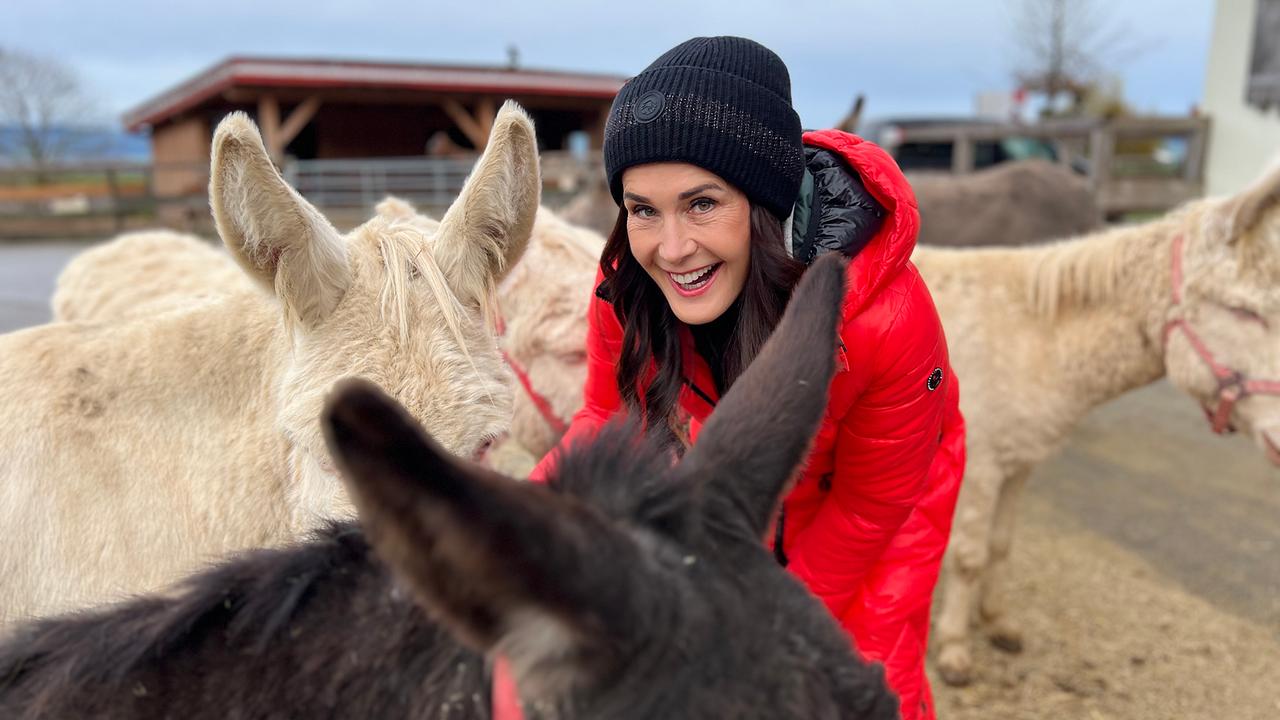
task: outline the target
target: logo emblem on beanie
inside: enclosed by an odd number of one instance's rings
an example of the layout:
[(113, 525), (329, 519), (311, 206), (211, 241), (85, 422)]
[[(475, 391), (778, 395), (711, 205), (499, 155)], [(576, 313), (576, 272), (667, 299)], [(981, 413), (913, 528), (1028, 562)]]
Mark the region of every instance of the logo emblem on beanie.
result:
[(636, 100), (632, 112), (636, 122), (645, 123), (653, 121), (661, 114), (665, 106), (665, 95), (660, 91), (654, 90), (646, 93)]

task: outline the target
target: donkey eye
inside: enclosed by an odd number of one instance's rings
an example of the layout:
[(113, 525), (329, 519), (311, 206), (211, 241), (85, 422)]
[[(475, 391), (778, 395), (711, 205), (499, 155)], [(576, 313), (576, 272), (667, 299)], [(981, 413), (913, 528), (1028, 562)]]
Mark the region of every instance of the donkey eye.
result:
[(1250, 309), (1240, 306), (1229, 305), (1225, 308), (1238, 318), (1242, 320), (1258, 323), (1264, 327), (1269, 327), (1268, 321), (1260, 314)]
[(559, 354), (559, 359), (564, 363), (570, 365), (578, 365), (586, 362), (587, 356), (585, 351), (572, 351)]
[(477, 462), (484, 462), (495, 445), (497, 444), (498, 438), (494, 436), (488, 436), (477, 446), (472, 459)]

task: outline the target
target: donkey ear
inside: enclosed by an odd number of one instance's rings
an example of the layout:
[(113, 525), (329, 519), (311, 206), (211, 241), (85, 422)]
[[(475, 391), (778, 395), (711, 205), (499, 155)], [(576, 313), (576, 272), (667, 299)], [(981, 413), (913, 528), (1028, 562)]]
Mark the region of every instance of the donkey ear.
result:
[(515, 102), (507, 101), (494, 120), (487, 146), (460, 193), (441, 221), (440, 243), (436, 246), (436, 256), (459, 292), (478, 298), (487, 297), (489, 291), (519, 259), (528, 244), (540, 198), (541, 183), (535, 133), (531, 119)]
[(779, 325), (746, 371), (738, 378), (712, 414), (698, 439), (675, 471), (688, 481), (703, 483), (707, 512), (727, 515), (725, 519), (757, 538), (762, 537), (783, 491), (807, 453), (826, 406), (830, 383), (834, 374), (836, 331), (843, 301), (845, 260), (836, 252), (818, 259), (804, 274)]
[(454, 457), (429, 438), (402, 408), (364, 380), (345, 380), (337, 386), (324, 411), (323, 424), (330, 450), (342, 473), (373, 549), (424, 605), (438, 615), (460, 639), (483, 652), (496, 648), (511, 660), (518, 678), (555, 678), (597, 671), (600, 661), (643, 625), (631, 609), (640, 593), (637, 568), (643, 567), (637, 545), (595, 512), (540, 485), (521, 483)]
[(335, 228), (310, 204), (283, 180), (266, 151), (256, 126), (244, 113), (234, 112), (220, 122), (213, 137), (210, 183), (210, 202), (218, 233), (238, 264), (254, 279), (278, 296), (290, 321), (313, 325), (328, 316), (339, 301), (350, 280), (344, 242)]
[(1280, 201), (1280, 161), (1262, 177), (1241, 193), (1227, 202), (1223, 209), (1226, 214), (1226, 221), (1225, 225), (1228, 243), (1234, 243), (1249, 233), (1269, 210)]

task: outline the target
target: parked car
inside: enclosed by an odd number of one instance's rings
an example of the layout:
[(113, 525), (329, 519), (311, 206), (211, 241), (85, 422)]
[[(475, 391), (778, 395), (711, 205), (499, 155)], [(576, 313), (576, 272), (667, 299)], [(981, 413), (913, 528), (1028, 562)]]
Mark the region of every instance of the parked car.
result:
[[(859, 134), (889, 151), (904, 171), (951, 171), (954, 149), (952, 142), (934, 139), (912, 138), (913, 131), (954, 126), (985, 127), (1002, 125), (999, 121), (968, 117), (901, 117), (876, 120), (859, 127)], [(980, 170), (1007, 161), (1037, 158), (1057, 162), (1060, 156), (1053, 143), (1045, 139), (1021, 136), (1014, 136), (1000, 140), (974, 142), (974, 170)], [(1087, 165), (1081, 157), (1070, 163), (1075, 171), (1087, 174)]]

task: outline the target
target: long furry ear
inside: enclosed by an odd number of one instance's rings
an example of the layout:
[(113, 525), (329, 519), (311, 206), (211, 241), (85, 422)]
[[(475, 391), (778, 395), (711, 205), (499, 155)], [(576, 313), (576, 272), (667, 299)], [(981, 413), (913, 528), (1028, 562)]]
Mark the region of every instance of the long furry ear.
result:
[(1270, 170), (1248, 188), (1228, 202), (1224, 207), (1226, 218), (1227, 241), (1233, 244), (1249, 234), (1266, 213), (1273, 208), (1280, 199), (1280, 162), (1273, 164)]
[(540, 200), (541, 183), (535, 133), (531, 119), (514, 101), (507, 101), (495, 118), (487, 145), (460, 194), (443, 217), (435, 251), (437, 257), (459, 294), (482, 302), (522, 255), (529, 241)]
[(324, 216), (284, 181), (265, 149), (255, 124), (242, 112), (234, 112), (220, 122), (213, 137), (209, 193), (210, 203), (218, 232), (234, 259), (248, 274), (280, 299), (290, 324), (314, 325), (330, 314), (346, 290), (350, 277), (343, 238)]
[(707, 511), (757, 540), (762, 536), (786, 486), (805, 457), (826, 407), (830, 383), (834, 374), (837, 327), (843, 302), (846, 261), (836, 252), (818, 259), (804, 274), (783, 317), (757, 357), (718, 404), (699, 437), (675, 471), (684, 481), (703, 484)]
[(643, 614), (633, 611), (644, 582), (639, 547), (599, 514), (576, 501), (555, 495), (541, 485), (520, 483), (454, 457), (429, 438), (406, 412), (373, 385), (357, 379), (340, 382), (327, 404), (322, 422), (332, 455), (338, 463), (367, 534), (377, 554), (458, 637), (482, 652), (497, 648), (512, 661), (518, 677), (542, 679), (588, 675), (644, 628)]

